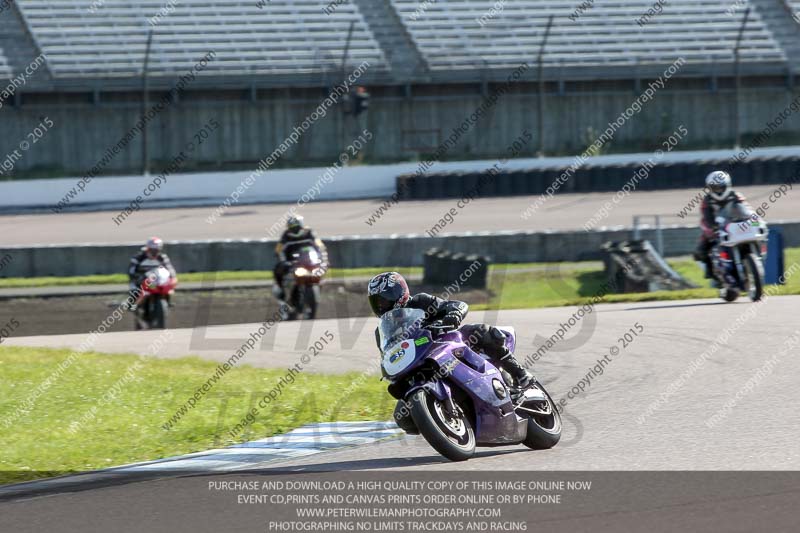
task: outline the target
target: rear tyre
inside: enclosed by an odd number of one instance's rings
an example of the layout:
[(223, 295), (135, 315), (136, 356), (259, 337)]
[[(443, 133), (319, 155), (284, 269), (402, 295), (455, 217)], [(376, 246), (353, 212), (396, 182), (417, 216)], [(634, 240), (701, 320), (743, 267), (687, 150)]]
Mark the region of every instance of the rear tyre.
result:
[(530, 405), (538, 410), (548, 414), (536, 414), (525, 411), (518, 411), (518, 413), (528, 417), (527, 430), (527, 434), (523, 444), (529, 448), (538, 450), (551, 448), (557, 444), (560, 440), (562, 429), (562, 423), (561, 416), (556, 407), (555, 403), (542, 385), (537, 382), (536, 387), (543, 392), (548, 402), (534, 402), (538, 405)]
[(760, 258), (755, 257), (751, 254), (747, 254), (744, 264), (747, 281), (748, 297), (754, 302), (760, 301), (763, 295), (764, 276), (763, 265)]
[(439, 401), (425, 390), (419, 390), (412, 394), (408, 401), (411, 406), (411, 416), (419, 432), (432, 447), (442, 455), (452, 461), (464, 461), (475, 455), (476, 441), (471, 423), (463, 413), (457, 419), (448, 415)]
[(721, 297), (727, 302), (733, 302), (738, 299), (739, 295), (738, 290), (731, 288), (723, 288), (720, 292)]

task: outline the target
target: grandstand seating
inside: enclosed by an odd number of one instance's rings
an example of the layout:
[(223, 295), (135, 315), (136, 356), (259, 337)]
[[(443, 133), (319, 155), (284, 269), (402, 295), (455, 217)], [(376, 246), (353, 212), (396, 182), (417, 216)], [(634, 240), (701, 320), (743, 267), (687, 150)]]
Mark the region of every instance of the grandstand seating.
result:
[(0, 15), (0, 80), (5, 80), (11, 78), (13, 75), (13, 70), (9, 63), (11, 53), (9, 49), (10, 44), (9, 39), (1, 37), (8, 34), (10, 28), (14, 28), (13, 22), (8, 15), (4, 13)]
[[(282, 79), (287, 86), (304, 79), (322, 85), (331, 79), (325, 73), (339, 74), (350, 24), (354, 23), (353, 38), (348, 52), (347, 69), (369, 60), (369, 74), (390, 82), (485, 80), (487, 71), (497, 78), (506, 70), (536, 59), (548, 16), (555, 17), (544, 58), (547, 72), (568, 72), (576, 79), (630, 76), (632, 67), (646, 66), (652, 74), (681, 56), (696, 68), (695, 73), (707, 74), (709, 64), (724, 65), (729, 73), (744, 4), (754, 7), (743, 36), (740, 56), (746, 73), (800, 71), (800, 48), (794, 27), (787, 23), (786, 8), (771, 0), (671, 0), (642, 27), (635, 22), (654, 5), (653, 0), (597, 0), (580, 14), (576, 11), (583, 0), (352, 0), (327, 8), (329, 0), (17, 0), (12, 4), (21, 18), (0, 14), (0, 78), (7, 78), (16, 67), (12, 58), (31, 55), (8, 51), (18, 39), (7, 35), (26, 34), (22, 19), (28, 28), (27, 46), (44, 51), (53, 82), (72, 83), (101, 79), (118, 84), (137, 78), (142, 67), (150, 19), (155, 25), (149, 71), (153, 77), (171, 77), (186, 71), (210, 50), (217, 55), (201, 75), (225, 80)], [(800, 0), (782, 0), (800, 13)], [(154, 20), (160, 10), (168, 13)], [(485, 24), (477, 22), (486, 15)]]
[[(355, 23), (352, 42), (348, 55), (350, 64), (358, 64), (367, 59), (375, 69), (384, 64), (383, 53), (357, 9), (348, 3), (342, 4), (330, 15), (323, 12), (324, 4), (317, 0), (265, 0), (260, 8), (257, 0), (139, 0), (135, 1), (101, 0), (16, 0), (37, 38), (55, 76), (132, 76), (141, 71), (150, 19), (155, 23), (149, 71), (154, 75), (171, 74), (187, 70), (211, 49), (217, 54), (204, 73), (235, 75), (317, 72), (339, 68), (351, 21)], [(161, 11), (168, 13), (157, 19), (151, 19)]]
[(24, 71), (25, 67), (31, 63), (38, 54), (15, 13), (10, 6), (0, 11), (0, 80), (7, 80)]
[[(728, 13), (732, 0), (670, 0), (661, 13), (653, 17), (642, 28), (635, 22), (654, 5), (652, 0), (624, 0), (596, 2), (573, 21), (569, 18), (581, 3), (577, 0), (440, 0), (428, 4), (423, 0), (391, 0), (402, 15), (412, 35), (432, 69), (470, 69), (483, 62), (496, 66), (513, 67), (537, 55), (548, 16), (554, 15), (554, 23), (546, 50), (545, 61), (552, 64), (587, 66), (644, 63), (669, 64), (681, 55), (688, 61), (711, 62), (730, 62), (741, 19)], [(754, 11), (743, 37), (741, 52), (742, 61), (785, 61), (785, 55), (761, 20), (758, 12)], [(495, 4), (502, 5), (502, 10), (482, 26), (478, 22)]]

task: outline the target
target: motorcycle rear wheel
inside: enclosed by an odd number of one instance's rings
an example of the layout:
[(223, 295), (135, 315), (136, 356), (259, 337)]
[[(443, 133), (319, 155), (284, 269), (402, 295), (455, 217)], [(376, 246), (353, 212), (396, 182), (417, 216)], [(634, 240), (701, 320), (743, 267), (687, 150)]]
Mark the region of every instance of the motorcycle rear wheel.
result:
[(440, 402), (425, 390), (417, 390), (408, 400), (411, 406), (411, 416), (420, 433), (431, 446), (442, 455), (452, 461), (464, 461), (475, 455), (476, 441), (472, 425), (466, 416), (462, 414), (458, 419), (448, 416)]
[(733, 302), (738, 299), (739, 295), (738, 289), (730, 288), (723, 288), (720, 292), (721, 297), (727, 302)]

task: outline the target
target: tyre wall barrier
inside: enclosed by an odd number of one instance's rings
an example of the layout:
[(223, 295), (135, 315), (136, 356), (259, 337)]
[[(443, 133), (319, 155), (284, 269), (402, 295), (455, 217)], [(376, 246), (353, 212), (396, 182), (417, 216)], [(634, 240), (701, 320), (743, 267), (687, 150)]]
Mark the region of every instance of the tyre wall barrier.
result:
[[(500, 170), (492, 180), (488, 172), (450, 172), (432, 173), (421, 176), (405, 174), (396, 177), (396, 187), (400, 199), (412, 200), (460, 198), (477, 190), (480, 197), (519, 196), (544, 194), (565, 171), (565, 167), (544, 168)], [(705, 176), (714, 170), (723, 169), (734, 175), (737, 186), (783, 183), (789, 178), (800, 174), (800, 156), (754, 158), (731, 164), (729, 159), (712, 159), (690, 162), (662, 162), (652, 167), (648, 174), (642, 170), (634, 188), (638, 190), (658, 190), (692, 188), (702, 189)], [(596, 165), (585, 165), (579, 168), (554, 193), (611, 192), (620, 190), (642, 167), (640, 162), (620, 164)], [(482, 187), (478, 183), (480, 178), (484, 178)]]
[(459, 288), (467, 288), (486, 289), (488, 285), (488, 272), (491, 261), (489, 257), (475, 254), (455, 253), (437, 248), (431, 248), (424, 253), (423, 264), (423, 284), (428, 285), (446, 286), (457, 282)]

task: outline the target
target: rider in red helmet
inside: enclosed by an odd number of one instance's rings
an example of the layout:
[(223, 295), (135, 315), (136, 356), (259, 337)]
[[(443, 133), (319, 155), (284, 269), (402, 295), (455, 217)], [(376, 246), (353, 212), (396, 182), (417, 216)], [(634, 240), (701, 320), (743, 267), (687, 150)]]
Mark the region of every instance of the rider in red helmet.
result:
[(154, 236), (150, 238), (137, 254), (131, 258), (128, 271), (129, 279), (129, 308), (134, 309), (135, 305), (133, 304), (139, 296), (140, 286), (146, 273), (158, 267), (162, 266), (168, 270), (173, 278), (177, 277), (176, 272), (167, 254), (163, 252), (164, 245), (162, 239)]

